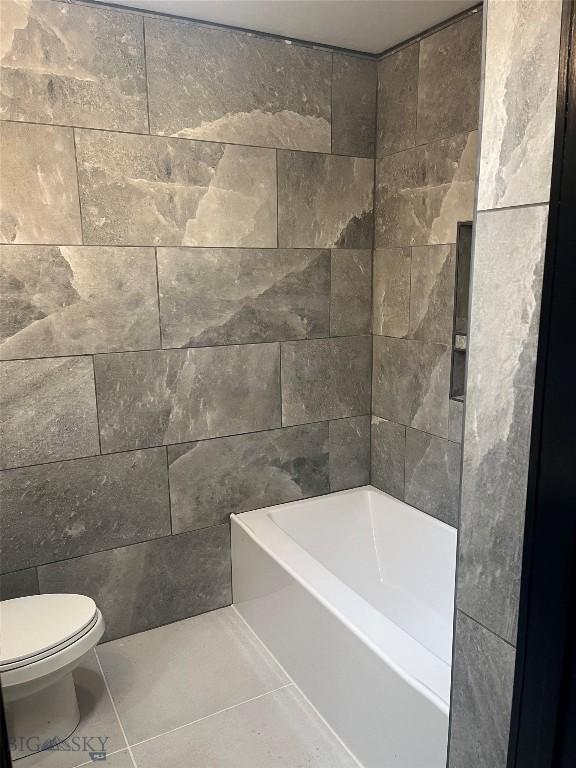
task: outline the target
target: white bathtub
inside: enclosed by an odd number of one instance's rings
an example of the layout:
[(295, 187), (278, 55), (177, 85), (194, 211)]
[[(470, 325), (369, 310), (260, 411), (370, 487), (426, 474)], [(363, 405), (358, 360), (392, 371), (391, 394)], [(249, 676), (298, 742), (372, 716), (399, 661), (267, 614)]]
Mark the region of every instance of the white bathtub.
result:
[(350, 750), (366, 768), (445, 768), (446, 762), (456, 547), (456, 530), (370, 486), (232, 516), (233, 594), (236, 608)]

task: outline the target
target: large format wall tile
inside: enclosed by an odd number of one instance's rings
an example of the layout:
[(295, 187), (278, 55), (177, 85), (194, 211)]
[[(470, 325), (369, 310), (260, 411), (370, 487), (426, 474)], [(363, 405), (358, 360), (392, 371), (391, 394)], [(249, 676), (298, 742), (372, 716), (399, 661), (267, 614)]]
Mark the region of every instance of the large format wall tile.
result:
[(2, 159), (2, 179), (0, 187), (0, 242), (11, 243), (53, 243), (76, 244), (82, 241), (74, 149), (73, 129), (69, 128), (5, 122), (0, 122), (0, 155)]
[(330, 470), (330, 491), (337, 491), (364, 485), (370, 483), (370, 415), (335, 420), (329, 423)]
[(328, 423), (321, 423), (189, 443), (168, 447), (168, 453), (173, 529), (175, 533), (227, 522), (229, 515), (329, 492), (328, 459)]
[(171, 534), (165, 449), (158, 449), (95, 457), (0, 472), (0, 518), (2, 522), (1, 569), (7, 571), (77, 556)]
[(449, 761), (450, 768), (506, 768), (515, 661), (515, 649), (458, 610), (456, 624), (453, 685), (452, 690), (452, 716)]
[(415, 340), (402, 339), (374, 336), (373, 413), (383, 418), (443, 437), (448, 437), (448, 406), (451, 358), (450, 348), (443, 345)]
[(28, 568), (26, 569), (17, 571), (12, 573), (0, 574), (0, 600), (7, 600), (32, 595), (38, 594), (39, 589), (37, 572), (36, 568)]
[(337, 154), (370, 157), (374, 157), (375, 145), (375, 123), (377, 80), (377, 65), (375, 61), (347, 55), (333, 54), (332, 90), (332, 152)]
[(453, 526), (458, 526), (458, 517), (460, 482), (461, 445), (412, 429), (407, 429), (406, 438), (405, 489), (405, 501), (415, 507)]
[(419, 44), (415, 43), (383, 58), (378, 64), (378, 92), (377, 141), (376, 156), (381, 157), (399, 152), (415, 145), (418, 87)]
[(119, 13), (106, 9), (59, 2), (2, 0), (2, 56), (0, 60), (0, 110), (4, 119), (123, 130), (148, 133), (142, 18), (133, 14)]
[(331, 56), (329, 52), (230, 31), (217, 30), (189, 23), (146, 19), (146, 46), (151, 133), (231, 143), (330, 152), (331, 139), (330, 100)]
[(453, 326), (456, 254), (454, 245), (419, 246), (412, 249), (410, 291), (410, 337), (418, 339), (452, 345)]
[(471, 220), (473, 212), (477, 138), (476, 131), (411, 149), (377, 161), (377, 171), (375, 243), (376, 247), (443, 244), (456, 242), (457, 222)]
[(158, 248), (158, 271), (163, 347), (176, 347), (242, 343), (328, 336), (330, 309), (330, 256), (329, 251)]
[(280, 247), (325, 248), (370, 248), (372, 244), (373, 212), (373, 183), (374, 161), (370, 159), (285, 151), (278, 151), (278, 230)]
[(458, 603), (463, 610), (509, 642), (515, 642), (517, 623), (535, 368), (548, 207), (543, 205), (527, 208), (480, 212), (476, 221), (474, 276), (468, 368), (462, 500)]
[(252, 345), (103, 355), (95, 357), (95, 366), (102, 451), (108, 452), (195, 440), (280, 427), (279, 349), (277, 344)]
[(464, 406), (463, 401), (456, 400), (451, 398), (449, 402), (449, 432), (448, 436), (451, 441), (461, 443), (463, 439), (463, 428)]
[(482, 12), (476, 12), (423, 39), (420, 43), (418, 92), (417, 132), (416, 143), (421, 144), (434, 140), (473, 130), (478, 127), (480, 96), (482, 33)]
[(92, 360), (84, 357), (0, 362), (0, 468), (6, 468), (99, 454), (99, 446)]
[(371, 319), (372, 252), (368, 250), (334, 250), (332, 254), (331, 277), (330, 334), (335, 336), (344, 335), (361, 335), (370, 333)]
[(85, 242), (94, 244), (276, 247), (276, 174), (274, 150), (168, 138), (142, 136), (80, 129), (76, 131), (78, 170)]
[(59, 246), (0, 246), (2, 269), (0, 273), (0, 293), (3, 299), (0, 309), (0, 357), (4, 359), (40, 357), (152, 348), (159, 346), (158, 301), (156, 283), (156, 265), (153, 248), (130, 248)]
[(487, 8), (486, 59), (479, 188), (478, 209), (487, 209), (548, 201), (549, 196), (556, 113), (556, 100), (558, 69), (558, 51), (562, 5), (561, 0), (542, 2), (531, 0), (527, 2), (491, 2)]
[(282, 343), (282, 419), (284, 425), (298, 424), (368, 414), (370, 410), (370, 377), (371, 343), (370, 337), (343, 337), (334, 339), (288, 342)]
[(165, 537), (42, 566), (38, 569), (40, 593), (80, 593), (93, 598), (103, 614), (106, 624), (105, 641), (145, 630), (228, 605), (231, 601), (230, 556), (229, 525), (221, 525), (178, 535)]
[(373, 416), (371, 428), (371, 483), (378, 488), (399, 499), (404, 500), (405, 471), (406, 428), (401, 425)]
[(397, 337), (408, 336), (409, 328), (411, 248), (392, 248), (374, 250), (373, 275), (373, 299), (372, 308), (373, 314), (372, 329), (374, 334)]

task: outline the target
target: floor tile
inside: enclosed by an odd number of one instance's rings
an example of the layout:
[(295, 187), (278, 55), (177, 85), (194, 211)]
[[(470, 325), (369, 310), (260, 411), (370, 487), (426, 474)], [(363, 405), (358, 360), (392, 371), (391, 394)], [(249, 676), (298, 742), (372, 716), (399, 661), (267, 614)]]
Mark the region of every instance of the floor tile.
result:
[(292, 685), (142, 744), (133, 748), (138, 768), (194, 768), (304, 768), (357, 768), (357, 764), (322, 722), (298, 691)]
[[(101, 750), (102, 741), (107, 753), (123, 749), (126, 744), (111, 702), (95, 655), (93, 651), (88, 654), (74, 673), (81, 718), (80, 725), (71, 738), (54, 750), (37, 753), (15, 763), (19, 768), (74, 768), (91, 760), (88, 752)], [(129, 768), (132, 763), (112, 762), (111, 756), (106, 763), (107, 768)]]
[(277, 664), (258, 642), (232, 609), (226, 608), (98, 646), (98, 654), (123, 726), (130, 744), (158, 735), (279, 687), (287, 681)]

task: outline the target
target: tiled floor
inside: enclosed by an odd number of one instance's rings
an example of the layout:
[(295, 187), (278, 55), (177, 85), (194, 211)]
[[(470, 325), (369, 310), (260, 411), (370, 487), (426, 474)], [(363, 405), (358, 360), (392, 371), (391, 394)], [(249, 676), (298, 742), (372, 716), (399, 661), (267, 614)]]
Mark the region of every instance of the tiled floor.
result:
[[(232, 608), (217, 611), (101, 645), (77, 671), (76, 677), (82, 720), (68, 751), (45, 752), (17, 761), (17, 768), (76, 768), (81, 765), (92, 765), (88, 749), (98, 749), (99, 738), (106, 738), (106, 768), (358, 768), (356, 764)], [(91, 737), (85, 750), (83, 741), (83, 737)]]

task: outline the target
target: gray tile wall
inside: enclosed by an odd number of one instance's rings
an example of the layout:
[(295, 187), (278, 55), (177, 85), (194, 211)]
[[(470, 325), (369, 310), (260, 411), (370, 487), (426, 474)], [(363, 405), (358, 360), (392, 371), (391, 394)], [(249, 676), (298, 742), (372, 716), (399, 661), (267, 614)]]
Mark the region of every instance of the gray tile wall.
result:
[(1, 453), (0, 457), (1, 595), (75, 590), (94, 596), (105, 615), (110, 639), (221, 606), (231, 601), (228, 514), (368, 483), (370, 466), (371, 266), (377, 63), (363, 58), (132, 12), (52, 0), (23, 4), (5, 0), (11, 11), (3, 14), (0, 95), (2, 174), (0, 214), (0, 293)]
[(458, 523), (462, 428), (461, 404), (449, 400), (454, 303), (456, 224), (472, 218), (475, 186), (481, 65), (482, 13), (476, 12), (383, 58), (378, 65), (378, 85), (375, 202), (375, 245), (373, 265), (373, 365), (371, 459), (371, 482), (378, 487), (455, 527)]
[(503, 2), (487, 0), (486, 13), (483, 111), (481, 121), (481, 157), (472, 271), (471, 324), (469, 336), (457, 590), (457, 611), (454, 659), (449, 768), (506, 768), (513, 684), (527, 476), (542, 275), (546, 236), (556, 106), (561, 0), (543, 3), (536, 0)]

